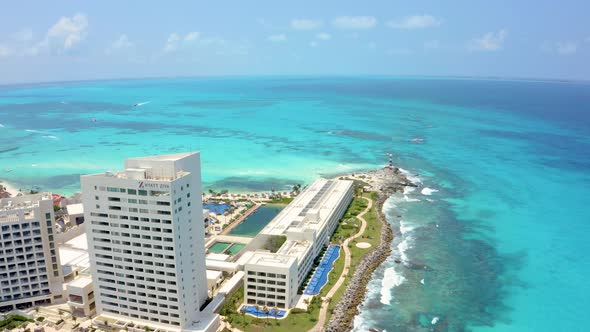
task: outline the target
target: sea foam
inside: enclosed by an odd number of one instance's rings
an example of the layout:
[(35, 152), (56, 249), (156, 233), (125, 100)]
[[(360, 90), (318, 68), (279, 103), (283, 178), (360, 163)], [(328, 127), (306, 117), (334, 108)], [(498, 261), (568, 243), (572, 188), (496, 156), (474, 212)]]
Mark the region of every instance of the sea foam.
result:
[(400, 220), (400, 232), (403, 234), (405, 234), (412, 231), (418, 227), (419, 226), (415, 224), (407, 221), (405, 220)]
[(382, 278), (381, 296), (380, 303), (387, 305), (391, 305), (391, 301), (392, 297), (391, 290), (395, 287), (400, 285), (406, 280), (403, 276), (397, 273), (393, 267), (385, 269), (383, 280)]
[(427, 187), (426, 187), (422, 189), (421, 192), (422, 195), (432, 195), (432, 193), (438, 192), (438, 190), (429, 188)]
[(403, 241), (399, 243), (397, 247), (400, 254), (400, 257), (404, 263), (409, 261), (406, 252), (408, 249), (412, 248), (411, 241), (412, 240), (408, 237), (403, 240)]
[(401, 168), (399, 168), (400, 172), (405, 175), (408, 180), (415, 184), (419, 184), (422, 183), (421, 179), (417, 176), (416, 175), (412, 175), (409, 171)]

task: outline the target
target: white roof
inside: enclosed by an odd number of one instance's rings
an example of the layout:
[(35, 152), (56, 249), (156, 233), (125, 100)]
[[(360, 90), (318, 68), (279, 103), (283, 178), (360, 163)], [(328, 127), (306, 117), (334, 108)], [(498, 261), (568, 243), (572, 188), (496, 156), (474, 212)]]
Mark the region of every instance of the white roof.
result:
[(130, 158), (127, 160), (145, 160), (164, 161), (174, 161), (179, 160), (191, 155), (195, 154), (199, 154), (199, 152), (185, 152), (187, 153), (182, 153), (163, 155), (148, 156), (142, 157)]
[(220, 271), (206, 270), (207, 279), (210, 280), (216, 280), (218, 279), (222, 276), (222, 272)]
[(246, 264), (250, 259), (254, 253), (254, 251), (247, 251), (242, 254), (242, 256), (235, 262), (240, 266), (242, 266)]
[(328, 218), (335, 210), (339, 203), (345, 196), (352, 185), (354, 181), (346, 180), (334, 180), (318, 179), (311, 184), (304, 190), (268, 224), (263, 229), (259, 234), (276, 235), (282, 235), (289, 231), (301, 232), (307, 229), (316, 230), (322, 230)]
[(230, 257), (230, 256), (226, 254), (214, 253), (210, 253), (206, 255), (206, 259), (218, 261), (227, 261)]
[(82, 250), (88, 250), (88, 246), (86, 233), (84, 233), (66, 242), (65, 244), (70, 247)]
[(69, 215), (74, 215), (83, 214), (83, 204), (81, 203), (77, 203), (79, 204), (75, 204), (67, 205), (66, 208)]
[(238, 266), (237, 264), (232, 262), (218, 261), (214, 260), (206, 259), (206, 268), (208, 269), (221, 271), (225, 271), (232, 272), (237, 270)]
[(277, 267), (288, 268), (295, 264), (297, 258), (293, 256), (281, 255), (281, 254), (266, 252), (255, 252), (251, 257), (247, 263), (247, 265), (260, 266)]
[(88, 276), (81, 276), (77, 278), (66, 284), (69, 286), (79, 288), (83, 288), (90, 284), (92, 284), (92, 278)]
[(64, 266), (80, 267), (82, 269), (88, 268), (90, 265), (89, 261), (89, 257), (87, 249), (86, 235), (85, 233), (78, 236), (65, 243), (58, 248), (60, 259), (61, 264)]
[(59, 251), (60, 261), (62, 265), (69, 266), (74, 266), (83, 268), (87, 268), (90, 266), (88, 252), (80, 250), (66, 247), (60, 247), (58, 251)]
[(312, 243), (309, 241), (294, 241), (290, 240), (285, 242), (280, 248), (277, 252), (277, 254), (292, 256), (298, 258), (301, 263), (305, 255), (312, 247)]

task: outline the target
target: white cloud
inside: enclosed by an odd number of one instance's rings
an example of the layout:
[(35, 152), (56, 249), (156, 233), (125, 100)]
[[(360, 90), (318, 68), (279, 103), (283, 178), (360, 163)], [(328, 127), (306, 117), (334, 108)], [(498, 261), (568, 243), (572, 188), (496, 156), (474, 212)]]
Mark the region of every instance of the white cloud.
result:
[(471, 41), (468, 46), (469, 49), (475, 51), (494, 51), (502, 49), (505, 40), (508, 34), (508, 30), (503, 29), (497, 32), (489, 32), (479, 38), (476, 38)]
[(287, 40), (287, 36), (284, 34), (276, 34), (268, 37), (267, 39), (272, 42), (284, 42)]
[(200, 37), (200, 33), (195, 31), (196, 32), (190, 32), (184, 37), (184, 41), (193, 41), (199, 38)]
[(163, 53), (170, 53), (174, 52), (187, 45), (201, 38), (201, 33), (194, 31), (186, 34), (184, 37), (175, 32), (170, 34), (167, 40), (163, 49)]
[(164, 47), (163, 51), (167, 53), (177, 51), (180, 40), (180, 36), (176, 33), (173, 33), (169, 35), (169, 36)]
[(421, 29), (435, 27), (440, 26), (442, 22), (438, 19), (433, 16), (429, 15), (416, 15), (412, 16), (409, 16), (399, 19), (389, 21), (387, 24), (390, 28), (399, 29)]
[(5, 57), (9, 56), (13, 53), (13, 49), (10, 48), (6, 46), (0, 45), (0, 57)]
[(60, 43), (64, 50), (70, 49), (87, 37), (88, 21), (86, 15), (82, 14), (77, 14), (71, 17), (61, 17), (56, 24), (55, 24), (48, 30), (46, 38), (43, 44), (51, 45), (52, 44), (60, 45)]
[(121, 34), (105, 51), (106, 54), (111, 54), (122, 51), (130, 49), (134, 47), (134, 44), (131, 42), (126, 34)]
[(121, 49), (133, 47), (134, 45), (131, 41), (130, 43), (128, 36), (125, 34), (123, 34), (110, 46), (114, 49)]
[(569, 41), (566, 42), (558, 42), (556, 45), (556, 50), (558, 54), (563, 55), (571, 55), (577, 52), (577, 44), (573, 42)]
[(317, 39), (322, 40), (329, 40), (333, 37), (328, 33), (318, 33), (316, 36)]
[(332, 22), (332, 25), (337, 28), (344, 29), (370, 29), (376, 26), (377, 22), (377, 18), (370, 16), (343, 16), (335, 18)]
[(296, 30), (313, 30), (318, 28), (322, 26), (323, 22), (319, 20), (307, 19), (295, 19), (291, 20), (291, 27)]
[(24, 28), (12, 35), (12, 39), (13, 45), (5, 46), (0, 46), (0, 56), (8, 56), (12, 55), (21, 56), (35, 56), (44, 53), (50, 53), (61, 54), (69, 52), (75, 49), (77, 45), (86, 39), (89, 25), (87, 16), (83, 14), (79, 13), (70, 17), (64, 16), (49, 28), (44, 37), (39, 41), (33, 41), (33, 31), (29, 28)]

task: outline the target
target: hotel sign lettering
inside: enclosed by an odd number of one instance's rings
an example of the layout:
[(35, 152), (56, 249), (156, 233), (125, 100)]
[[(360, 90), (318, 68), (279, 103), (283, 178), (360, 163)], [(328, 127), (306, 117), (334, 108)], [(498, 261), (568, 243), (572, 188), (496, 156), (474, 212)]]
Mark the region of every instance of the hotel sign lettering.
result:
[(141, 181), (139, 183), (139, 189), (170, 189), (170, 185), (169, 184), (161, 183), (152, 183)]

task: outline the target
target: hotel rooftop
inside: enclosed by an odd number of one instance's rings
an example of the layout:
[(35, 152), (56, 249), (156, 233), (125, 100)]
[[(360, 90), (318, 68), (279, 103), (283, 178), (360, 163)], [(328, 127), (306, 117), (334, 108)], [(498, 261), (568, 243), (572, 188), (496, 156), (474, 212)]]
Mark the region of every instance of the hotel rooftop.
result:
[(341, 181), (320, 179), (311, 184), (273, 219), (260, 233), (268, 235), (285, 235), (286, 232), (302, 232), (306, 230), (321, 230), (327, 220), (327, 218), (346, 194), (350, 186), (350, 181)]
[(189, 156), (198, 153), (192, 152), (184, 153), (156, 156), (151, 156), (126, 159), (125, 162), (125, 168), (123, 171), (113, 172), (112, 171), (90, 175), (86, 176), (95, 176), (114, 177), (120, 179), (147, 180), (154, 181), (171, 181), (189, 174), (187, 171), (182, 170), (181, 166), (174, 167), (176, 162), (182, 162), (183, 159)]
[(30, 220), (35, 219), (35, 208), (39, 207), (40, 201), (45, 200), (52, 200), (51, 193), (46, 192), (44, 193), (0, 199), (0, 223), (5, 222), (13, 222), (18, 220), (20, 214), (23, 214), (23, 220)]
[(278, 267), (288, 267), (296, 262), (296, 257), (264, 252), (255, 252), (247, 263), (251, 264), (255, 264), (258, 266), (266, 266), (275, 268)]

